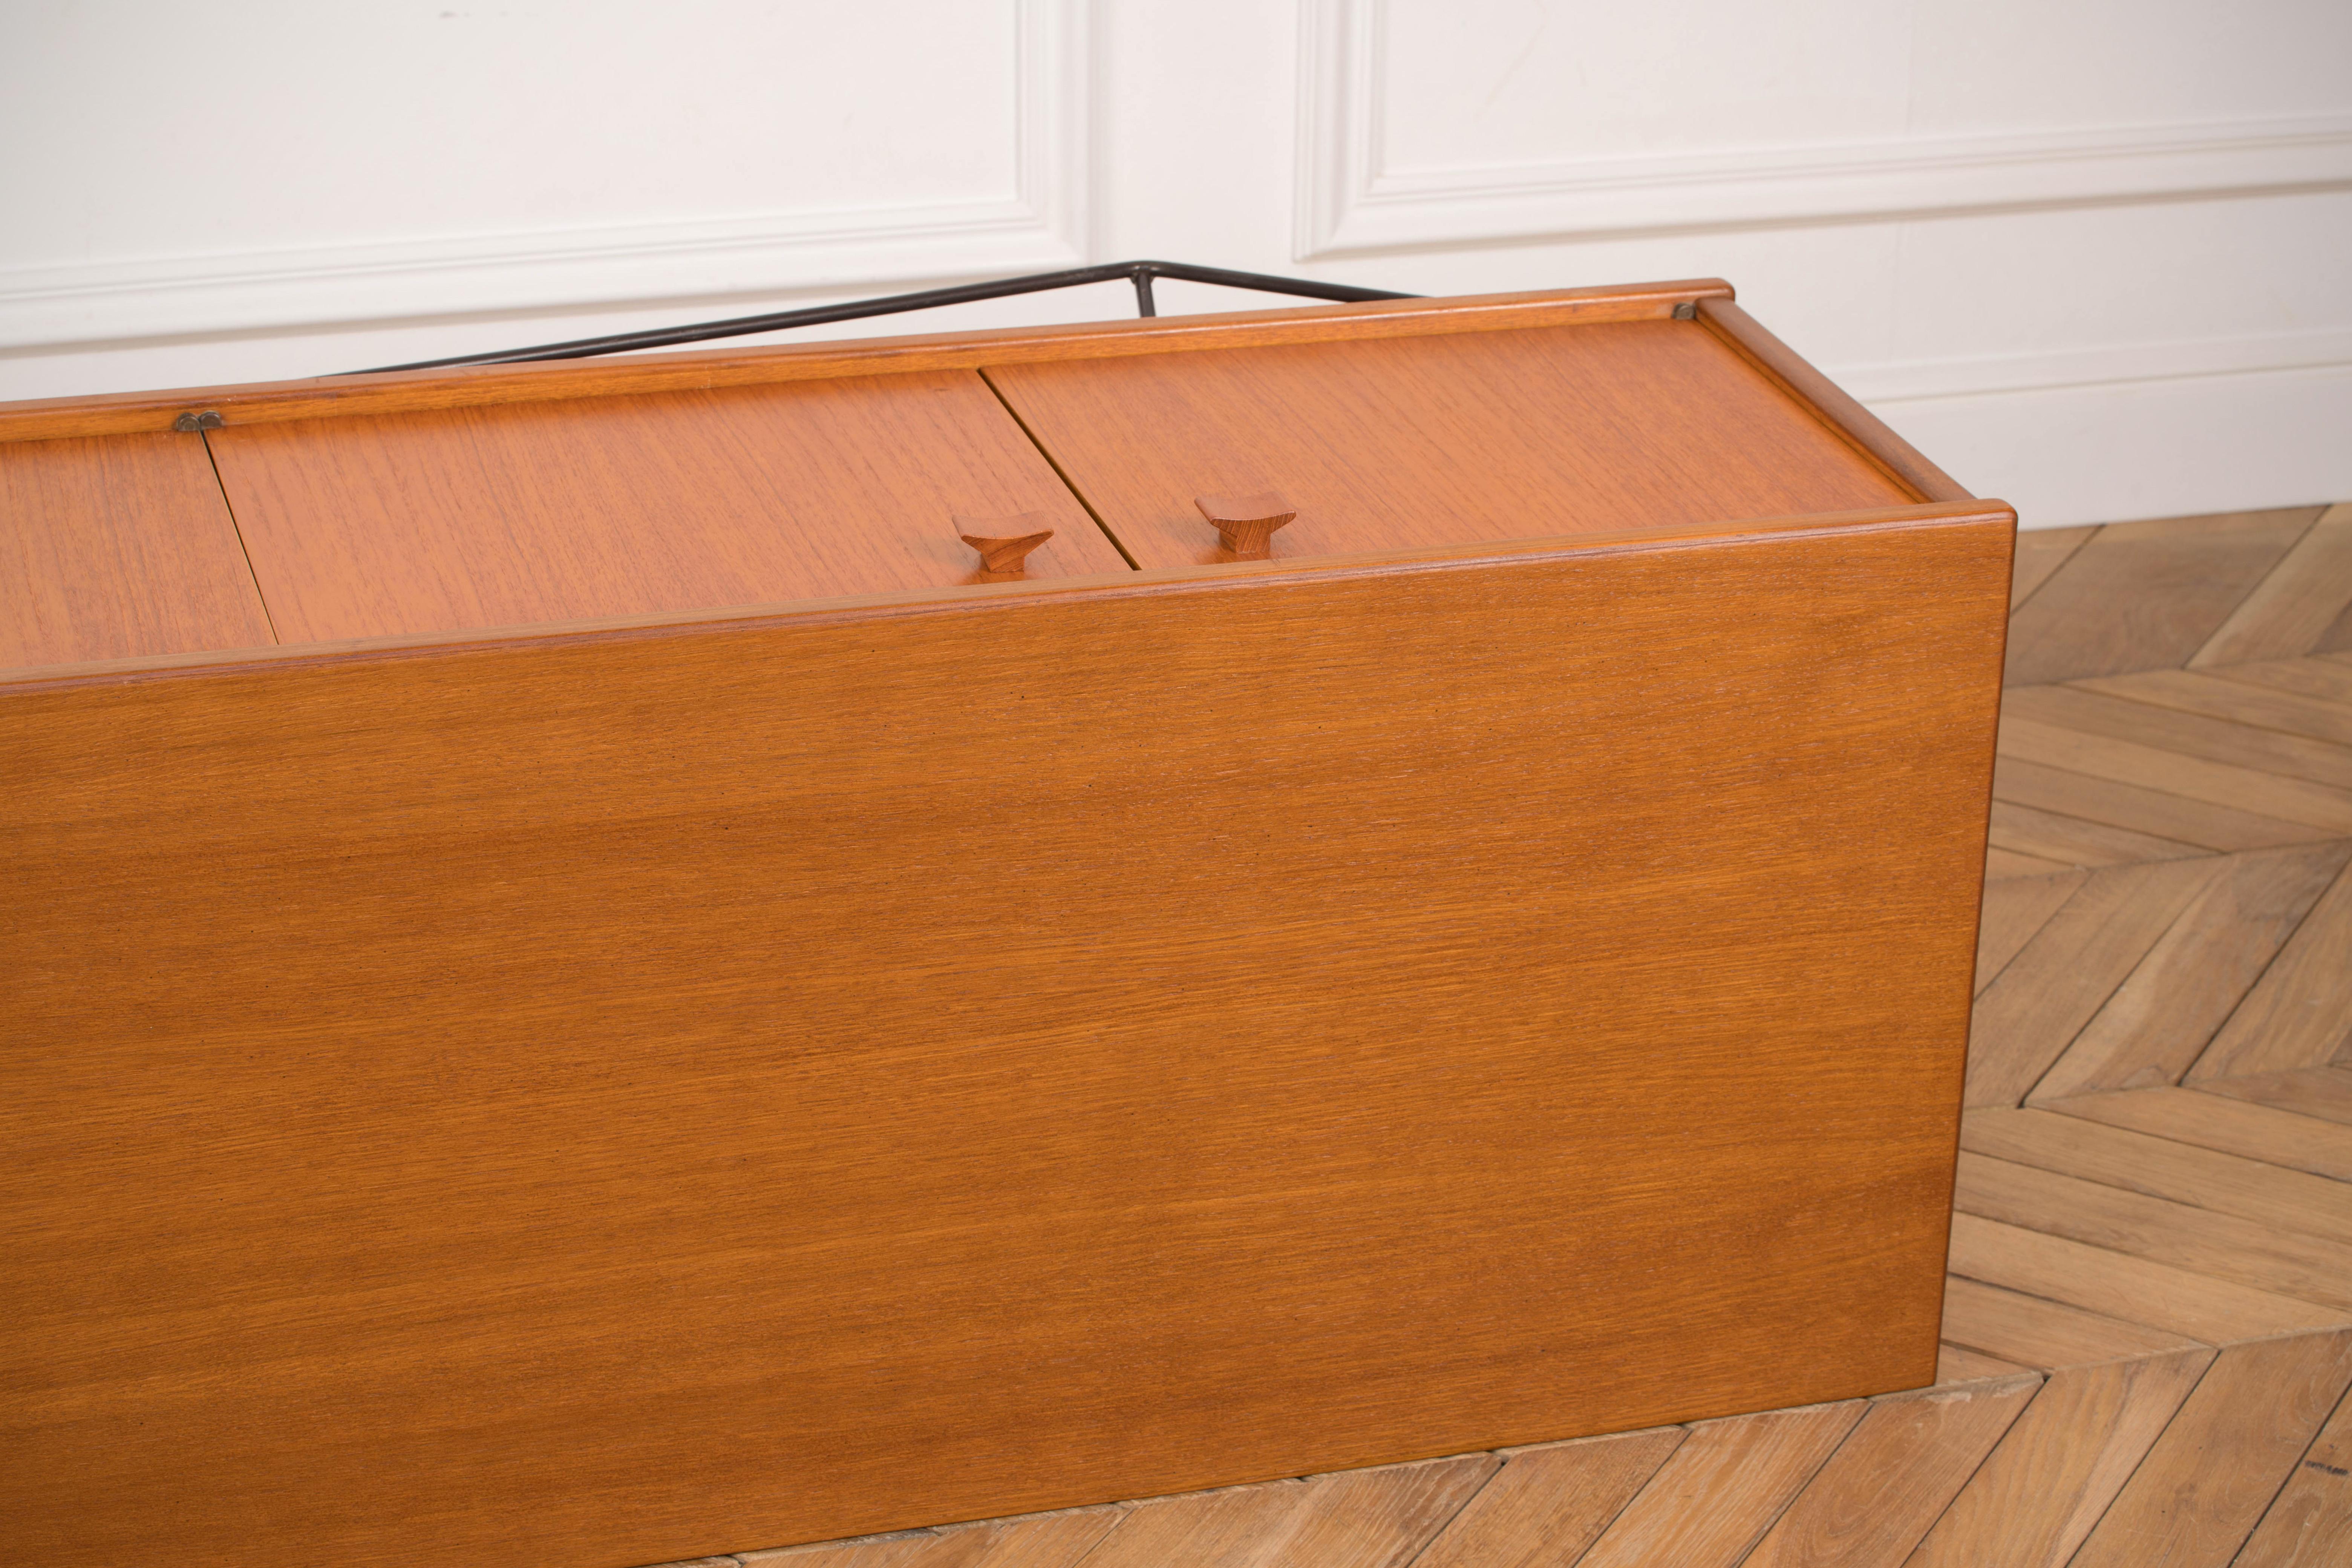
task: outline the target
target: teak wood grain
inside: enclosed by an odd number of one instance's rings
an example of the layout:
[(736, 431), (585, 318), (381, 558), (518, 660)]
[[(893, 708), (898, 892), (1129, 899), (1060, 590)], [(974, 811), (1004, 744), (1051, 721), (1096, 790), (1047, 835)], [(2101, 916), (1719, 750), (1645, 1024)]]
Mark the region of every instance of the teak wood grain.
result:
[(940, 587), (984, 581), (981, 562), (961, 538), (956, 516), (1031, 513), (1055, 534), (1024, 560), (1029, 578), (1126, 572), (1126, 563), (973, 373), (948, 372), (265, 425), (214, 431), (209, 438), (266, 597), (287, 641), (328, 641)]
[(1662, 319), (1703, 299), (1730, 299), (1733, 289), (1720, 279), (1430, 300), (1417, 299), (803, 344), (770, 345), (464, 368), (326, 376), (297, 381), (0, 404), (0, 442), (169, 431), (182, 413), (215, 412), (228, 427), (278, 421), (425, 411), (499, 404), (664, 393), (917, 371), (969, 370), (986, 364), (1517, 329), (1582, 322)]
[(211, 649), (268, 646), (275, 641), (202, 440), (191, 435), (44, 441), (11, 447), (0, 465), (0, 670)]
[(1696, 324), (1665, 320), (1079, 362), (990, 364), (984, 374), (1073, 486), (1139, 566), (1168, 567), (1233, 561), (1194, 498), (1276, 491), (1297, 516), (1271, 539), (1274, 560), (1489, 540), (1531, 539), (1621, 529), (1904, 505), (1916, 499), (1711, 333)]
[[(0, 748), (21, 771), (0, 852), (14, 907), (0, 1294), (11, 1552), (48, 1563), (247, 1563), (263, 1540), (349, 1564), (468, 1564), (516, 1554), (609, 1567), (1606, 1431), (1925, 1384), (1933, 1377), (2011, 518), (1955, 509), (1841, 527), (1110, 584), (1015, 585), (768, 619), (54, 679), (0, 691)], [(992, 691), (979, 712), (961, 677), (985, 651)], [(964, 808), (1018, 799), (1017, 834)]]
[(1797, 398), (1811, 405), (1826, 425), (1922, 499), (1938, 503), (1973, 500), (1968, 491), (1726, 296), (1696, 300), (1696, 318), (1788, 388)]

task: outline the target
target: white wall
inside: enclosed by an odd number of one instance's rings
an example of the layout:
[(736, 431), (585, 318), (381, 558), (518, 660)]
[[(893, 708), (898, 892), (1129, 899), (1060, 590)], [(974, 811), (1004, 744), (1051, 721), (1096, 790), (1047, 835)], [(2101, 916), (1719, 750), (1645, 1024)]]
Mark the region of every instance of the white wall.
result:
[[(203, 8), (153, 0), (4, 0), (0, 22), (0, 396), (25, 397), (300, 375), (1094, 260), (1151, 255), (1441, 294), (1721, 274), (1755, 312), (1979, 492), (2006, 496), (2039, 525), (2352, 498), (2352, 7), (2338, 0), (230, 0)], [(1127, 313), (1129, 297), (1112, 289), (828, 330), (827, 336)], [(1219, 290), (1162, 287), (1164, 310), (1255, 304)]]

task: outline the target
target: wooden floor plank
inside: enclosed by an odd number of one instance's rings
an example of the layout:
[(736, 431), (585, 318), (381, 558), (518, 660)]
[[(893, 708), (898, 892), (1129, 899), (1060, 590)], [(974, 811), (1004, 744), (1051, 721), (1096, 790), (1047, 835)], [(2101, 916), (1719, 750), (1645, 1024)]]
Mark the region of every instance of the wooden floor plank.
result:
[(1415, 1568), (1563, 1568), (1574, 1563), (1685, 1440), (1688, 1430), (1677, 1426), (1504, 1451), (1504, 1465), (1439, 1533), (1415, 1563)]
[(1998, 800), (1991, 806), (1989, 842), (1998, 847), (2085, 868), (2194, 857), (2211, 853), (2201, 847)]
[[(989, 1538), (994, 1527), (980, 1526), (959, 1531), (918, 1531), (836, 1542), (740, 1553), (732, 1558), (707, 1559), (702, 1562), (722, 1567), (737, 1562), (751, 1568), (974, 1568), (992, 1544)], [(700, 1568), (697, 1565), (671, 1565), (675, 1568)]]
[(2076, 686), (2056, 686), (2012, 689), (2004, 694), (2003, 711), (2034, 721), (2206, 760), (2340, 788), (2352, 787), (2352, 747), (2128, 699)]
[(2025, 602), (2087, 541), (2099, 531), (2097, 524), (2053, 530), (2021, 530), (2017, 536), (2013, 563), (2011, 606), (2012, 612)]
[(1963, 1152), (1960, 1157), (1955, 1200), (1958, 1211), (2343, 1310), (2352, 1317), (2352, 1247), (2039, 1168)]
[(2291, 1336), (2230, 1347), (2218, 1356), (2074, 1559), (2074, 1568), (2219, 1568), (2231, 1562), (2352, 1379), (2352, 1332)]
[(1967, 1214), (1956, 1214), (1952, 1223), (1951, 1273), (2213, 1344), (2305, 1330), (2331, 1328), (2352, 1320), (2352, 1314), (2184, 1269)]
[(2007, 679), (2017, 686), (2181, 665), (2203, 646), (2321, 514), (2318, 507), (2112, 525), (2102, 530), (2073, 553), (2011, 616)]
[(2294, 1069), (2270, 1074), (2222, 1077), (2200, 1080), (2196, 1087), (2202, 1092), (2226, 1096), (2352, 1126), (2352, 1070), (2339, 1065), (2323, 1068)]
[(2352, 705), (2220, 678), (2216, 673), (2190, 671), (2158, 671), (2075, 682), (2080, 689), (2283, 732), (2341, 745), (2352, 745)]
[(1985, 874), (1988, 881), (2046, 876), (2073, 869), (2071, 863), (2004, 849), (1997, 846), (1988, 847)]
[(2288, 658), (2310, 654), (2352, 605), (2352, 503), (2329, 508), (2188, 662), (2189, 668)]
[(1970, 1105), (2017, 1104), (2206, 885), (2221, 872), (2224, 861), (2209, 858), (2109, 868), (2092, 873), (2064, 906), (2042, 927), (1979, 999), (1972, 1016), (1965, 1101)]
[(2311, 658), (2257, 664), (2235, 665), (2215, 668), (2210, 672), (2230, 682), (2294, 694), (2339, 705), (2352, 704), (2352, 664), (2335, 658)]
[(1976, 972), (1976, 990), (1980, 994), (2042, 927), (2063, 907), (2085, 879), (2086, 873), (2072, 869), (2060, 875), (2007, 881), (1985, 889), (1981, 908)]
[(2336, 835), (2352, 835), (2352, 791), (2097, 734), (2005, 712), (2000, 721), (1998, 744), (2000, 755), (2116, 783), (2145, 786), (2210, 805), (2247, 810)]
[(1307, 1481), (1286, 1480), (1139, 1500), (1129, 1507), (1115, 1529), (1087, 1555), (1088, 1568), (1129, 1568), (1182, 1561), (1235, 1568), (1265, 1561), (1296, 1531), (1297, 1516), (1306, 1509)]
[(2352, 1184), (2048, 1110), (1988, 1109), (1966, 1113), (1961, 1143), (1965, 1151), (2096, 1182), (2352, 1246)]
[(2145, 1089), (2047, 1102), (2044, 1109), (2342, 1181), (2352, 1182), (2352, 1128), (2266, 1105), (2256, 1105), (2186, 1088)]
[(2093, 821), (2220, 851), (2247, 850), (2312, 842), (2332, 836), (2326, 830), (2158, 790), (2003, 756), (1995, 761), (1994, 799)]
[(1113, 1507), (1078, 1510), (1009, 1521), (999, 1527), (989, 1542), (989, 1548), (971, 1568), (1076, 1568), (1124, 1517), (1124, 1508)]
[(709, 1560), (718, 1568), (733, 1568), (738, 1562), (747, 1568), (1073, 1568), (1118, 1524), (1125, 1510), (1112, 1505), (848, 1542), (738, 1553), (734, 1557)]
[(1927, 1533), (2042, 1385), (2036, 1373), (2020, 1379), (1875, 1399), (1859, 1424), (1758, 1545), (1745, 1568), (1863, 1568), (1898, 1562)]
[(2062, 1568), (2095, 1526), (2213, 1359), (2215, 1352), (2200, 1347), (2143, 1359), (2057, 1371), (2015, 1422), (1908, 1560), (1907, 1568)]
[(2352, 1562), (2352, 1397), (2342, 1399), (2316, 1438), (2302, 1457), (2234, 1563), (2234, 1568), (2339, 1568)]
[(1481, 1454), (1309, 1478), (1307, 1501), (1294, 1526), (1258, 1553), (1226, 1560), (1254, 1565), (1286, 1562), (1315, 1564), (1317, 1568), (1390, 1568), (1413, 1561), (1433, 1539), (1486, 1484), (1504, 1463), (1499, 1455)]
[(1601, 1536), (1576, 1568), (1651, 1568), (1669, 1563), (1679, 1568), (1735, 1568), (1865, 1414), (1866, 1401), (1855, 1401), (1693, 1424), (1689, 1436)]
[(2193, 1337), (2138, 1324), (1955, 1275), (1948, 1278), (1942, 1333), (1948, 1342), (2025, 1369), (2047, 1371), (2206, 1347)]
[(2010, 1377), (2039, 1369), (2021, 1363), (2008, 1361), (1947, 1342), (1939, 1342), (1936, 1383), (1940, 1385)]
[(1502, 1464), (1499, 1456), (1482, 1454), (1136, 1501), (1116, 1527), (1085, 1559), (1087, 1568), (1141, 1568), (1179, 1562), (1216, 1568), (1256, 1568), (1278, 1563), (1312, 1563), (1317, 1568), (1387, 1568), (1411, 1561)]
[(2324, 892), (2352, 858), (2352, 841), (2230, 856), (2034, 1087), (2030, 1100), (2178, 1082), (2222, 1029)]
[(2186, 1076), (2191, 1084), (2204, 1079), (2268, 1073), (2329, 1065), (2352, 1037), (2352, 868), (2338, 874)]

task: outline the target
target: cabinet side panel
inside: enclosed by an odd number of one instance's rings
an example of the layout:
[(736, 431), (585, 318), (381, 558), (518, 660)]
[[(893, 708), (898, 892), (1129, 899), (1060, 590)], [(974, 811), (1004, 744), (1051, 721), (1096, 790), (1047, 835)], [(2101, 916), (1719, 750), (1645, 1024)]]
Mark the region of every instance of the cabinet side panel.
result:
[(12, 1562), (229, 1565), (268, 1554), (420, 1568), (524, 1557), (612, 1567), (1686, 1420), (1924, 1384), (1932, 1378), (2006, 588), (2006, 519), (1597, 554), (1555, 552), (1411, 571), (1237, 577), (1180, 593), (1074, 589), (961, 610), (23, 690), (0, 700), (0, 747), (32, 763), (0, 828), (0, 871), (16, 900), (0, 1121), (0, 1447)]

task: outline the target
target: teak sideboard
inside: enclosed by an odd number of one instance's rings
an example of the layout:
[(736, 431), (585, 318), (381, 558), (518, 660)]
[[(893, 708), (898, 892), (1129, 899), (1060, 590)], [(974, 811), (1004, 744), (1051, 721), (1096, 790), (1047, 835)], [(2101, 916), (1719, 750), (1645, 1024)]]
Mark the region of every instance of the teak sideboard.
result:
[(0, 406), (0, 727), (6, 1081), (0, 1218), (0, 1561), (607, 1568), (1571, 1436), (1891, 1390), (1933, 1381), (2014, 515), (1965, 492), (1745, 316), (1722, 282), (1702, 282), (439, 372)]

